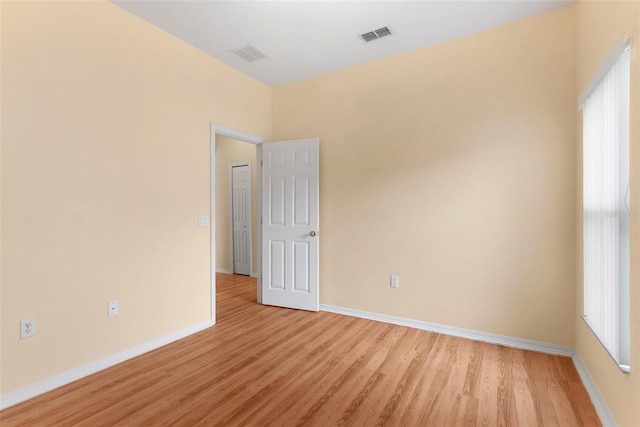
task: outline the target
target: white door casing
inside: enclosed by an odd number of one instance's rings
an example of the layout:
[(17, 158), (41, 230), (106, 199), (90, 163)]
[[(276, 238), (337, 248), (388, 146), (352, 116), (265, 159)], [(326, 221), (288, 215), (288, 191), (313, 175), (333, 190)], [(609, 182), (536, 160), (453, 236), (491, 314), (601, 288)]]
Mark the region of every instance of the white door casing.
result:
[(245, 275), (250, 275), (251, 271), (251, 179), (250, 167), (247, 163), (242, 165), (231, 165), (231, 172), (232, 216), (232, 239), (233, 273)]
[(317, 311), (319, 307), (319, 145), (319, 139), (305, 139), (262, 144), (262, 251), (262, 303), (277, 306)]
[[(216, 137), (221, 135), (252, 144), (256, 146), (257, 165), (259, 166), (261, 162), (262, 145), (266, 140), (237, 130), (213, 123), (210, 123), (210, 214), (211, 220), (209, 229), (210, 241), (210, 316), (212, 325), (216, 323), (216, 229), (216, 214)], [(257, 231), (256, 235), (257, 241), (257, 255), (254, 265), (258, 273), (257, 282), (257, 299), (260, 304), (262, 299), (261, 256), (262, 244), (261, 246), (262, 230), (260, 221), (256, 223)], [(262, 212), (261, 203), (261, 186), (262, 182), (259, 178), (257, 181), (257, 212)]]

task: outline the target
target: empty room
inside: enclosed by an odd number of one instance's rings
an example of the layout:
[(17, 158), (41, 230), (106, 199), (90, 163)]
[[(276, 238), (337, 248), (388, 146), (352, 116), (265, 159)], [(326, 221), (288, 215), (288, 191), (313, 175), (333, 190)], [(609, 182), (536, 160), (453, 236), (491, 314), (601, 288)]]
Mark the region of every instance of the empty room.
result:
[(337, 1), (2, 1), (0, 7), (0, 420), (2, 426), (56, 425), (427, 426), (640, 426), (640, 0)]

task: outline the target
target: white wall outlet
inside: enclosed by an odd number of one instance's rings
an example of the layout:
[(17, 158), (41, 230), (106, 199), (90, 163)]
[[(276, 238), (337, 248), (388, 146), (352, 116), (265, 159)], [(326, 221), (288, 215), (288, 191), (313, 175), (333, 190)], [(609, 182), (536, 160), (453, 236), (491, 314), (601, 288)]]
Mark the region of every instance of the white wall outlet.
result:
[(116, 300), (111, 300), (113, 301), (108, 301), (108, 317), (112, 317), (119, 314), (119, 310), (118, 301)]
[(399, 286), (399, 279), (397, 275), (391, 275), (390, 280), (390, 286), (393, 288), (398, 288)]
[(199, 218), (198, 223), (200, 227), (205, 227), (209, 225), (209, 216), (207, 215), (200, 215)]
[(35, 320), (33, 319), (28, 319), (26, 320), (21, 320), (21, 324), (20, 335), (21, 339), (30, 337), (35, 335)]

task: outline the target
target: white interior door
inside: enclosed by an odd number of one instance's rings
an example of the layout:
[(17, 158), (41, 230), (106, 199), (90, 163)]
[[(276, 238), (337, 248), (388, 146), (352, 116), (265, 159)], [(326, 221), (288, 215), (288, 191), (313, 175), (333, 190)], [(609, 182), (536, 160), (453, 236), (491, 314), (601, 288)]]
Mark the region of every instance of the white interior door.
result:
[(247, 164), (240, 166), (232, 166), (232, 220), (233, 252), (233, 270), (234, 274), (250, 275), (251, 269), (251, 241), (250, 237), (251, 231), (250, 223), (251, 219), (250, 196), (251, 198), (250, 179), (250, 168)]
[(262, 303), (270, 305), (315, 311), (319, 310), (319, 235), (318, 231), (319, 219), (319, 181), (318, 176), (319, 160), (318, 139), (306, 139), (262, 144), (262, 283)]

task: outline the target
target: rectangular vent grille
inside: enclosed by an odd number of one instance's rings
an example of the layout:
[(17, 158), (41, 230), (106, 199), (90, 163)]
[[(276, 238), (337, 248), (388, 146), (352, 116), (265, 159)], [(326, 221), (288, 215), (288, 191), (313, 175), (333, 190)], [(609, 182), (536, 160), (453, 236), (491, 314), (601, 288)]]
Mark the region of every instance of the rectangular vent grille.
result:
[(229, 50), (234, 53), (243, 59), (249, 62), (254, 62), (254, 61), (262, 59), (266, 57), (266, 55), (253, 46), (249, 45), (245, 47)]
[(378, 38), (378, 37), (373, 31), (361, 35), (362, 39), (366, 42), (368, 42), (379, 39)]
[(391, 33), (388, 27), (384, 27), (377, 30), (375, 30), (376, 35), (380, 38), (391, 35)]
[(384, 27), (368, 32), (360, 35), (360, 36), (365, 42), (369, 42), (380, 39), (381, 38), (392, 35), (392, 34), (388, 27)]

